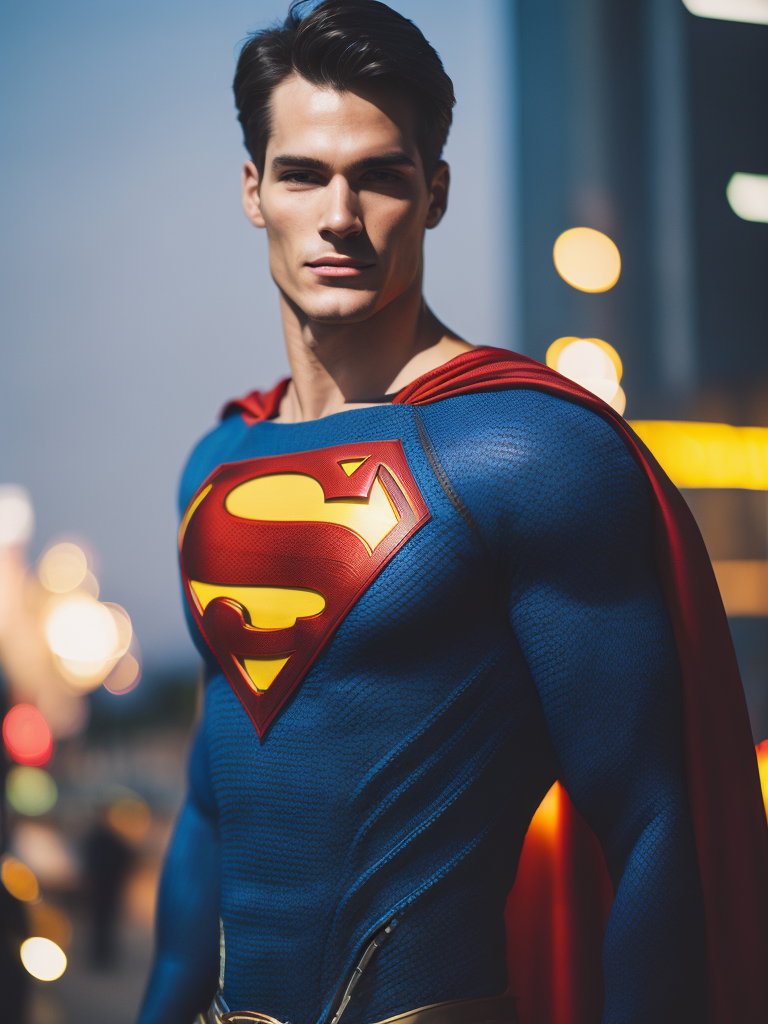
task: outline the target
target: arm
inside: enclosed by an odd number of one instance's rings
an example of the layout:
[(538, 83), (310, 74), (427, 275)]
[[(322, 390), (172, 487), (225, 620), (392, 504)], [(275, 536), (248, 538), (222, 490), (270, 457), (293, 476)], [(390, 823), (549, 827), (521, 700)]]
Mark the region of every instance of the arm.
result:
[(536, 685), (569, 796), (599, 837), (617, 892), (603, 948), (605, 992), (603, 1024), (702, 1021), (703, 907), (683, 763), (681, 693), (677, 655), (671, 624), (654, 573), (650, 505), (645, 481), (621, 440), (604, 421), (569, 403), (533, 393), (518, 393), (488, 406), (489, 420), (483, 423), (480, 409), (474, 414), (484, 433), (463, 453), (452, 427), (438, 431), (437, 408), (430, 429), (446, 455), (447, 472), (478, 523), (486, 545), (503, 569), (510, 621)]
[(701, 1020), (703, 908), (683, 765), (679, 667), (671, 626), (653, 569), (650, 507), (644, 480), (620, 440), (598, 420), (596, 435), (564, 437), (544, 461), (535, 456), (523, 472), (537, 471), (537, 496), (526, 517), (519, 508), (512, 528), (510, 618), (536, 684), (569, 795), (601, 840), (617, 893), (603, 949), (605, 1022)]
[(219, 915), (220, 853), (215, 800), (210, 785), (204, 722), (195, 740), (189, 765), (189, 795), (180, 815), (171, 845), (166, 856), (158, 895), (155, 962), (139, 1017), (139, 1024), (192, 1024), (196, 1014), (209, 1006), (215, 992), (219, 965)]

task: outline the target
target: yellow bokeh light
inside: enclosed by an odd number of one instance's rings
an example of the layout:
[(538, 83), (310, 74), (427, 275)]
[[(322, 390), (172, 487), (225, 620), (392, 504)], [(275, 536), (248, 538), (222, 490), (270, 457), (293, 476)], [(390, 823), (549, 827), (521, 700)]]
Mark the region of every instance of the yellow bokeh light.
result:
[(81, 548), (74, 543), (64, 542), (55, 545), (48, 549), (41, 558), (38, 568), (38, 576), (43, 586), (52, 593), (61, 594), (74, 590), (82, 584), (88, 572), (87, 557)]
[(651, 451), (676, 486), (686, 488), (729, 488), (759, 490), (768, 490), (768, 427), (737, 427), (726, 424), (678, 421), (633, 421), (629, 423)]
[(29, 816), (35, 816), (47, 813), (55, 806), (58, 796), (57, 786), (51, 775), (42, 768), (17, 765), (10, 770), (6, 779), (6, 796), (10, 805), (19, 813)]
[(561, 813), (563, 792), (559, 782), (555, 782), (545, 796), (538, 808), (530, 824), (529, 829), (550, 840), (554, 839)]
[(137, 843), (144, 839), (151, 824), (151, 813), (146, 801), (137, 796), (122, 798), (116, 801), (107, 810), (107, 821), (110, 827), (117, 833), (132, 842)]
[(758, 765), (762, 791), (767, 816), (768, 814), (768, 740), (765, 740), (758, 745), (757, 750)]
[(7, 855), (3, 860), (0, 869), (0, 879), (8, 892), (15, 898), (24, 902), (33, 902), (39, 898), (39, 884), (33, 871), (25, 864), (13, 857)]
[(40, 936), (35, 936), (24, 941), (21, 946), (20, 955), (24, 967), (34, 978), (46, 982), (55, 980), (63, 974), (67, 966), (67, 959), (65, 953), (55, 942)]
[(730, 617), (768, 617), (768, 560), (755, 560), (716, 560), (712, 563), (726, 614)]
[(620, 275), (621, 263), (619, 251), (614, 242), (606, 235), (591, 228), (577, 227), (564, 232), (559, 236), (554, 245), (553, 256), (556, 269), (562, 278), (573, 287), (586, 292), (596, 293), (608, 290), (616, 284)]
[(606, 342), (597, 338), (583, 339), (572, 337), (565, 337), (557, 340), (547, 349), (546, 364), (598, 396), (622, 415), (626, 404), (626, 396), (619, 384), (622, 374), (622, 362), (616, 350)]

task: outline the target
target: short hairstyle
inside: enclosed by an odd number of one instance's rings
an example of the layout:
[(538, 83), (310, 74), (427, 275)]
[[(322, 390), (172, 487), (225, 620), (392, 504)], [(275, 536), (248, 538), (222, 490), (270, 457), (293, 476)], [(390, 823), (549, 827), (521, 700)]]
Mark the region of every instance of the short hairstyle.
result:
[(369, 83), (403, 95), (413, 104), (417, 117), (417, 143), (426, 176), (430, 177), (439, 160), (449, 132), (455, 100), (453, 86), (438, 55), (414, 23), (377, 0), (323, 0), (302, 17), (300, 11), (309, 0), (294, 0), (283, 25), (258, 31), (249, 36), (240, 53), (233, 84), (236, 105), (244, 136), (244, 143), (259, 173), (263, 174), (266, 150), (271, 131), (271, 94), (275, 87), (294, 72), (313, 84), (345, 91), (356, 84)]

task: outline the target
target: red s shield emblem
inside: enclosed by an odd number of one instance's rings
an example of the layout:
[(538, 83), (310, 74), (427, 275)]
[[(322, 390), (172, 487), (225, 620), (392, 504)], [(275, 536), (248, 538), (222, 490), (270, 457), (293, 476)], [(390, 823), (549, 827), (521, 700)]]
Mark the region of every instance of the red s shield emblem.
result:
[(182, 574), (186, 596), (196, 621), (261, 738), (349, 611), (398, 550), (431, 516), (408, 466), (400, 440), (343, 445), (314, 451), (254, 459), (219, 466), (196, 492), (182, 520), (179, 535)]

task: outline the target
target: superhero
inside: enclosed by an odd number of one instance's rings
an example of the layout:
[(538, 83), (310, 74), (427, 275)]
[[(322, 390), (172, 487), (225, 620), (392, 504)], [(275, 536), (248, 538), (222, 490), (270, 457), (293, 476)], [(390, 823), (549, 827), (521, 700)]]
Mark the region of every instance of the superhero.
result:
[(240, 53), (234, 91), (249, 153), (242, 184), (246, 214), (268, 233), (271, 272), (278, 286), (292, 377), (270, 392), (229, 403), (220, 425), (195, 448), (181, 480), (179, 554), (189, 626), (206, 664), (205, 709), (191, 753), (188, 796), (166, 859), (159, 897), (156, 959), (140, 1024), (191, 1024), (192, 1020), (352, 1024), (510, 1024), (518, 1019), (514, 992), (508, 991), (504, 913), (530, 817), (558, 777), (600, 842), (616, 893), (603, 944), (604, 1022), (765, 1021), (764, 957), (768, 954), (768, 839), (748, 721), (725, 619), (703, 545), (681, 499), (622, 420), (598, 399), (531, 360), (465, 342), (440, 324), (422, 300), (422, 236), (445, 212), (449, 178), (440, 155), (450, 124), (454, 93), (437, 55), (414, 25), (375, 0), (325, 0), (303, 16), (294, 8), (283, 27), (254, 34)]

